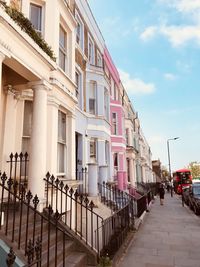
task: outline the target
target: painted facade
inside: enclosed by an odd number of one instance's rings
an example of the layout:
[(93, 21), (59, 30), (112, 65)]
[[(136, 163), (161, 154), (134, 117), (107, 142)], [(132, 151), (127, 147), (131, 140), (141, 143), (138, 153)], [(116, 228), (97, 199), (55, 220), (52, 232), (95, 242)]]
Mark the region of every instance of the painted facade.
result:
[(117, 182), (119, 189), (126, 189), (126, 183), (127, 185), (126, 177), (126, 150), (124, 130), (124, 110), (122, 104), (123, 90), (120, 79), (119, 74), (114, 64), (107, 48), (105, 48), (104, 54), (105, 72), (109, 80), (110, 84), (110, 111), (111, 133), (111, 155), (112, 173), (111, 179), (113, 182)]
[[(69, 5), (63, 1), (30, 1), (21, 1), (20, 7), (25, 16), (32, 21), (35, 28), (43, 38), (51, 47), (54, 53), (55, 60), (49, 57), (28, 34), (21, 30), (21, 28), (5, 11), (4, 7), (0, 4), (0, 25), (1, 29), (0, 44), (0, 115), (0, 169), (8, 172), (8, 166), (7, 161), (11, 152), (23, 152), (27, 151), (30, 155), (28, 173), (29, 181), (28, 185), (33, 194), (37, 194), (41, 200), (44, 198), (44, 184), (43, 179), (48, 171), (62, 179), (75, 180), (75, 109), (77, 104), (75, 78), (75, 46), (74, 46), (76, 22), (73, 16)], [(33, 14), (36, 14), (37, 20), (33, 20)], [(51, 20), (47, 19), (51, 16)]]
[[(151, 180), (151, 153), (147, 142), (140, 128), (140, 122), (123, 85), (120, 80), (120, 76), (106, 47), (104, 39), (87, 2), (82, 0), (55, 1), (35, 0), (19, 1), (6, 1), (22, 12), (32, 23), (35, 29), (52, 49), (55, 58), (52, 58), (26, 33), (9, 16), (1, 4), (0, 8), (1, 24), (0, 50), (0, 169), (8, 171), (7, 161), (11, 152), (28, 152), (30, 156), (28, 173), (29, 179), (29, 186), (32, 192), (44, 199), (44, 186), (38, 187), (47, 171), (61, 179), (70, 181), (74, 184), (82, 183), (85, 191), (91, 190), (91, 195), (98, 194), (97, 183), (105, 181), (116, 182), (119, 188), (125, 190), (129, 184), (134, 186), (136, 182)], [(81, 170), (87, 168), (88, 174), (87, 181), (80, 176)]]
[[(75, 16), (77, 21), (76, 44), (76, 72), (78, 92), (77, 94), (79, 103), (76, 112), (76, 158), (77, 176), (80, 173), (82, 168), (87, 168), (88, 172), (88, 176), (83, 177), (83, 184), (85, 193), (89, 190), (89, 195), (94, 195), (97, 191), (96, 187), (98, 182), (102, 183), (104, 180), (106, 183), (110, 176), (110, 129), (109, 114), (110, 98), (109, 85), (104, 74), (103, 55), (105, 44), (104, 40), (87, 2), (85, 1), (75, 0)], [(92, 169), (92, 174), (89, 170)]]

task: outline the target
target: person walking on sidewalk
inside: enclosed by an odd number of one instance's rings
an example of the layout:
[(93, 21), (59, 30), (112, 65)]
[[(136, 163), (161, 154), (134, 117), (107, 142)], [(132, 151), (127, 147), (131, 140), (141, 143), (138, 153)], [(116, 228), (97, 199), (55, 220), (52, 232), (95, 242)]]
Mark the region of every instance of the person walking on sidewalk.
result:
[(164, 203), (164, 199), (165, 191), (164, 186), (161, 182), (159, 189), (160, 204), (161, 205), (165, 204)]

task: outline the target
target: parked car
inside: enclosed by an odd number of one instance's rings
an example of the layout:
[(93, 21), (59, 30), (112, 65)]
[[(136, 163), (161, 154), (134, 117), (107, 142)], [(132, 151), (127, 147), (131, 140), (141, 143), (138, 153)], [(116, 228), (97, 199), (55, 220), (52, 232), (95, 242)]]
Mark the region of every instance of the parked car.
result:
[(188, 204), (191, 210), (192, 209), (196, 215), (199, 215), (200, 213), (200, 183), (196, 183), (192, 184), (189, 188), (188, 200)]

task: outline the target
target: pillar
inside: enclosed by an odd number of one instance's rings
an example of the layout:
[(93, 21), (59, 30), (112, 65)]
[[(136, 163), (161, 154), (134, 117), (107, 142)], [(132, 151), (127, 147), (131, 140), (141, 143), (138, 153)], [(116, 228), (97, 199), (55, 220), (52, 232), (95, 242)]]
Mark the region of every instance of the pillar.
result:
[(71, 114), (67, 116), (67, 125), (66, 123), (67, 131), (67, 155), (71, 155), (67, 157), (67, 178), (71, 180), (75, 180), (75, 176), (76, 165), (75, 161), (76, 157), (76, 153), (75, 134), (75, 115)]
[(1, 163), (2, 163), (2, 159), (3, 139), (2, 141), (3, 137), (3, 129), (2, 125), (3, 123), (2, 119), (3, 121), (3, 115), (2, 117), (3, 111), (3, 107), (2, 92), (3, 88), (2, 87), (2, 67), (3, 61), (5, 57), (4, 54), (3, 55), (0, 51), (0, 169), (2, 168)]
[(45, 184), (43, 180), (46, 174), (46, 157), (47, 151), (46, 147), (47, 139), (47, 93), (48, 87), (45, 82), (41, 81), (30, 86), (33, 90), (33, 117), (31, 137), (30, 147), (29, 168), (28, 179), (28, 184), (29, 188), (33, 195), (37, 195), (40, 200), (44, 199)]
[(134, 172), (135, 174), (134, 160), (133, 158), (130, 158), (129, 165), (130, 163), (129, 167), (130, 165), (130, 179), (131, 185), (135, 187), (135, 179), (134, 175), (135, 177)]
[(98, 164), (94, 163), (89, 163), (88, 166), (88, 192), (89, 196), (94, 197), (96, 197), (98, 194)]
[(108, 166), (100, 166), (99, 169), (99, 177), (98, 182), (101, 184), (103, 184), (103, 182), (108, 182)]

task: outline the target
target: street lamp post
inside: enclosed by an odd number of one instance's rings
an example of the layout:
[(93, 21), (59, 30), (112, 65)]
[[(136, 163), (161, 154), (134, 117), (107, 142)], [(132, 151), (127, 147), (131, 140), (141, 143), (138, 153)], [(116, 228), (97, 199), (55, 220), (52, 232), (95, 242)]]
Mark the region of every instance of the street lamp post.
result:
[[(176, 138), (171, 138), (167, 140), (167, 145), (168, 157), (169, 171), (169, 177), (171, 183), (171, 178), (172, 180), (171, 175), (171, 170), (170, 157), (169, 142), (170, 141), (179, 139), (179, 137), (174, 137)], [(172, 187), (171, 189), (171, 196), (173, 196)]]

